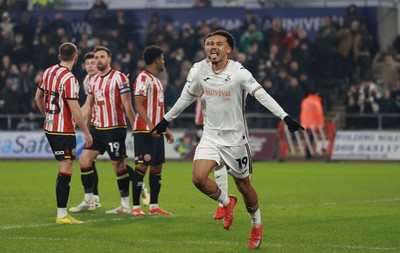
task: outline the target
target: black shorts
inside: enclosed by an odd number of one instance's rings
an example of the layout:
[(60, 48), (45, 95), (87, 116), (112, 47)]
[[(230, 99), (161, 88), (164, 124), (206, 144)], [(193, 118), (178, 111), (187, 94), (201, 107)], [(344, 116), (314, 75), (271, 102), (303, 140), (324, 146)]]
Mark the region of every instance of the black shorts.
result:
[(45, 133), (56, 160), (60, 161), (67, 160), (74, 160), (76, 157), (76, 136), (74, 135), (69, 135), (53, 134)]
[(110, 159), (114, 161), (123, 159), (127, 157), (126, 152), (126, 148), (125, 141), (127, 133), (126, 128), (119, 128), (99, 130), (94, 127), (91, 127), (90, 130), (93, 140), (93, 144), (88, 148), (84, 148), (86, 149), (99, 151), (102, 155), (106, 150), (109, 155)]
[(152, 136), (148, 133), (135, 133), (134, 136), (134, 146), (135, 160), (135, 164), (156, 165), (160, 165), (165, 162), (165, 155), (164, 138), (164, 134), (157, 138)]

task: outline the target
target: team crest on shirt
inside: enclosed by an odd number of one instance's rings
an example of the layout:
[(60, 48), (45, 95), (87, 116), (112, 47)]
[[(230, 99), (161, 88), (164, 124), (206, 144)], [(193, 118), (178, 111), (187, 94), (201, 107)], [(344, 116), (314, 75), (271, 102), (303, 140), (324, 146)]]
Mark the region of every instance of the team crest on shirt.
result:
[(149, 154), (145, 154), (144, 156), (144, 160), (147, 162), (149, 162), (151, 159), (151, 155)]
[(225, 83), (229, 83), (231, 80), (229, 75), (228, 75), (223, 82)]

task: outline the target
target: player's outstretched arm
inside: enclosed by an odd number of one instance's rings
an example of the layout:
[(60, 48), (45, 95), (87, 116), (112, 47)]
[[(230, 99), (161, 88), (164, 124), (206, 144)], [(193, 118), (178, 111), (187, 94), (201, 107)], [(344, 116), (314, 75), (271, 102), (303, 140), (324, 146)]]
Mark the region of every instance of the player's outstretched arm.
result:
[(67, 100), (68, 106), (70, 107), (73, 118), (83, 133), (84, 135), (85, 145), (86, 147), (90, 147), (92, 145), (93, 141), (91, 134), (90, 134), (87, 126), (84, 121), (82, 111), (77, 100)]

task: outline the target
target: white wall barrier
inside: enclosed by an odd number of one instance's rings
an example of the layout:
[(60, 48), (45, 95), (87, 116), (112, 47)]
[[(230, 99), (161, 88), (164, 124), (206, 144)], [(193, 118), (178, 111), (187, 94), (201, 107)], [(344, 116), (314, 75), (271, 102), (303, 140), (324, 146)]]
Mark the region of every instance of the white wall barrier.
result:
[(400, 160), (400, 132), (396, 131), (337, 131), (336, 135), (331, 159), (334, 160)]
[[(0, 132), (0, 159), (30, 159), (34, 158), (41, 159), (54, 158), (46, 137), (43, 131), (25, 132), (9, 131), (11, 132)], [(176, 141), (172, 144), (165, 143), (166, 159), (174, 159), (191, 160), (194, 154), (196, 143), (196, 136), (194, 131), (174, 130), (173, 133)], [(254, 160), (267, 160), (272, 159), (276, 149), (277, 143), (276, 133), (273, 131), (250, 132), (250, 144)], [(128, 159), (134, 159), (134, 140), (128, 133), (126, 140), (126, 144)], [(77, 157), (79, 157), (84, 147), (84, 140), (82, 132), (77, 132)], [(98, 157), (100, 159), (110, 159), (107, 153)]]

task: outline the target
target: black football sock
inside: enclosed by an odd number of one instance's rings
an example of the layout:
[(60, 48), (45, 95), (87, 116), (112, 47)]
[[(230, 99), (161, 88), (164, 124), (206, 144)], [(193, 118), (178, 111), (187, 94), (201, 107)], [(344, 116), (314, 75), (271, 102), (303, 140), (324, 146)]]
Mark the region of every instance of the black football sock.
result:
[(160, 192), (162, 180), (161, 179), (161, 174), (156, 174), (150, 173), (149, 177), (150, 193), (150, 204), (157, 204), (158, 202), (158, 197)]
[(132, 189), (133, 201), (133, 205), (137, 206), (140, 205), (140, 199), (143, 182), (143, 180), (145, 173), (143, 173), (137, 170), (134, 170), (132, 174)]
[(117, 178), (118, 187), (120, 192), (121, 197), (125, 197), (129, 196), (129, 175), (126, 169), (123, 171), (116, 174)]
[(82, 167), (80, 168), (81, 172), (81, 178), (82, 184), (84, 188), (85, 193), (93, 193), (93, 188), (94, 174), (93, 167), (91, 166), (87, 167)]
[(57, 177), (56, 184), (56, 193), (57, 207), (60, 208), (66, 208), (69, 196), (70, 188), (71, 174), (67, 173), (59, 172)]
[(97, 171), (95, 161), (93, 161), (92, 165), (94, 174), (93, 183), (93, 194), (95, 195), (99, 195), (98, 190), (98, 184), (99, 180)]

